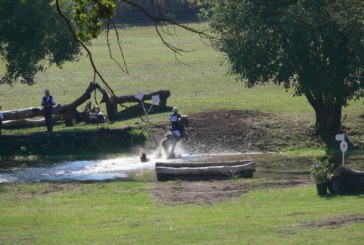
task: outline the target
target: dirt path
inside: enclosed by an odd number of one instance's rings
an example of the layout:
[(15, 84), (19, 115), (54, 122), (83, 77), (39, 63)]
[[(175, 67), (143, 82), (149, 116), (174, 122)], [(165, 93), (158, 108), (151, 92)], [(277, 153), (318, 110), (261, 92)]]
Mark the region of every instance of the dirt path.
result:
[[(217, 111), (203, 112), (189, 115), (190, 127), (187, 131), (189, 141), (185, 145), (186, 150), (196, 153), (209, 153), (232, 152), (277, 152), (283, 147), (298, 147), (297, 146), (307, 147), (315, 145), (317, 146), (323, 144), (317, 141), (310, 128), (311, 118), (307, 115), (303, 115), (292, 117), (292, 115), (275, 115), (251, 111), (243, 111), (231, 110), (229, 111)], [(162, 127), (156, 128), (154, 132), (156, 136), (161, 135), (168, 129), (168, 123)]]
[(247, 183), (246, 181), (240, 179), (238, 180), (226, 180), (204, 181), (188, 181), (166, 182), (157, 182), (149, 185), (148, 191), (152, 198), (158, 203), (162, 205), (202, 204), (211, 204), (235, 199), (240, 197), (246, 193), (255, 189), (266, 188), (289, 188), (297, 186), (312, 184), (308, 176), (302, 176), (304, 177), (287, 178), (259, 179), (255, 181)]
[[(283, 149), (291, 148), (304, 148), (323, 147), (323, 143), (316, 139), (312, 129), (313, 118), (308, 115), (281, 115), (256, 112), (230, 110), (232, 111), (214, 111), (198, 113), (189, 115), (190, 127), (187, 132), (190, 141), (184, 143), (184, 147), (188, 152), (197, 153), (251, 152), (279, 152)], [(313, 185), (307, 173), (299, 176), (271, 177), (258, 179), (248, 183), (242, 180), (199, 181), (201, 182), (187, 181), (152, 183), (149, 187), (149, 192), (153, 199), (163, 205), (174, 205), (196, 203), (214, 203), (240, 197), (245, 193), (257, 188), (288, 188), (301, 185)], [(300, 159), (280, 158), (273, 157), (269, 159), (259, 159), (257, 165), (260, 169), (274, 172), (291, 170), (299, 166), (307, 171), (310, 165), (310, 161), (304, 158)], [(364, 117), (354, 117), (349, 120), (358, 120), (352, 125), (360, 125), (349, 129), (354, 136), (353, 141), (359, 144), (364, 137)], [(154, 129), (156, 135), (162, 135), (168, 128), (167, 122), (165, 125)], [(361, 148), (364, 148), (364, 142), (362, 142)]]

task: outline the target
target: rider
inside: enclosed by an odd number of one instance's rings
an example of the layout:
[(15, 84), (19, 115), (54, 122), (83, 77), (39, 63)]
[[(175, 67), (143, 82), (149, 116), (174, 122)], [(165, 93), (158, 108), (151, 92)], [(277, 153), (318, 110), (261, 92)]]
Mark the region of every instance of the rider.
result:
[(182, 127), (180, 121), (182, 117), (181, 116), (178, 112), (178, 108), (177, 107), (173, 107), (172, 112), (169, 116), (169, 119), (171, 123), (171, 130), (174, 136), (178, 139), (182, 137)]

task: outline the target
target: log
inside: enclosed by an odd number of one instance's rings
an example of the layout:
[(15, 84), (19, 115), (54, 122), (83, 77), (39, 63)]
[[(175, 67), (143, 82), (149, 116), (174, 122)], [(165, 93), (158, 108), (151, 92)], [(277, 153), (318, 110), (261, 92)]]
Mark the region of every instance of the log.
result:
[(331, 193), (336, 194), (362, 193), (364, 193), (364, 171), (352, 170), (346, 167), (341, 166), (334, 170), (334, 171), (331, 177), (329, 178), (328, 187)]
[[(109, 97), (107, 91), (101, 88), (99, 84), (91, 82), (83, 94), (78, 98), (74, 101), (68, 104), (64, 105), (58, 104), (53, 107), (53, 115), (63, 115), (63, 117), (68, 119), (68, 124), (71, 125), (73, 117), (80, 121), (86, 121), (86, 119), (82, 117), (82, 113), (78, 112), (76, 108), (84, 103), (91, 98), (92, 91), (98, 90), (102, 94), (102, 98), (100, 103), (105, 103), (106, 105), (107, 114), (110, 120), (115, 120), (117, 117), (117, 104), (129, 102), (141, 102), (136, 99), (134, 95), (129, 95), (117, 97)], [(43, 117), (43, 107), (32, 107), (30, 108), (14, 110), (3, 111), (3, 116), (4, 128), (15, 127), (25, 127), (30, 126), (45, 125), (39, 121), (41, 120), (29, 120), (29, 118), (39, 117)], [(143, 100), (151, 100), (153, 95), (159, 95), (161, 101), (159, 105), (167, 106), (166, 105), (167, 98), (171, 95), (169, 90), (158, 90), (160, 91), (153, 92), (149, 94), (144, 94)], [(16, 123), (15, 120), (20, 120)]]
[[(8, 120), (3, 122), (3, 126), (8, 129), (13, 128), (28, 127), (43, 126), (47, 124), (45, 124), (45, 120), (44, 118), (40, 119), (30, 119), (24, 118), (26, 119), (12, 120)], [(57, 115), (52, 117), (52, 120), (55, 122), (62, 120), (63, 120), (63, 116), (59, 115)]]
[[(152, 96), (159, 95), (160, 99), (160, 101), (159, 105), (164, 106), (166, 106), (167, 102), (167, 99), (171, 94), (169, 90), (161, 90), (147, 94), (144, 94), (143, 101), (152, 99)], [(114, 103), (118, 103), (120, 104), (133, 102), (137, 103), (141, 102), (139, 100), (135, 98), (135, 95), (124, 95), (126, 96), (121, 96), (113, 98)]]
[(4, 115), (3, 121), (10, 120), (14, 120), (27, 118), (31, 118), (39, 116), (43, 116), (43, 109), (41, 108), (24, 108), (26, 109), (13, 110), (3, 111), (3, 117)]
[(187, 179), (190, 177), (199, 177), (203, 179), (207, 178), (209, 179), (217, 177), (229, 177), (227, 178), (236, 177), (251, 177), (255, 171), (255, 165), (254, 161), (245, 161), (217, 162), (157, 162), (155, 167), (158, 180), (165, 180), (179, 178)]
[(187, 167), (196, 168), (201, 167), (220, 166), (229, 166), (244, 165), (254, 163), (252, 160), (238, 160), (236, 161), (225, 161), (211, 162), (197, 161), (189, 162), (183, 161), (177, 162), (179, 161), (172, 162), (174, 161), (168, 162), (169, 161), (161, 162), (156, 162), (156, 167), (169, 167), (176, 168)]
[[(101, 103), (106, 102), (107, 111), (109, 112), (111, 104), (108, 96), (106, 91), (99, 86), (99, 84), (91, 82), (88, 87), (82, 95), (74, 101), (66, 105), (57, 104), (57, 105), (53, 107), (53, 121), (61, 120), (63, 118), (68, 118), (70, 122), (71, 118), (69, 117), (75, 117), (80, 121), (84, 121), (84, 118), (82, 118), (82, 114), (75, 109), (84, 103), (91, 98), (91, 94), (94, 90), (98, 90), (102, 93), (103, 97)], [(3, 120), (4, 128), (19, 127), (37, 126), (44, 125), (43, 119), (37, 120), (32, 120), (28, 118), (43, 117), (43, 107), (33, 108), (28, 108), (3, 112), (4, 117)], [(62, 116), (56, 116), (60, 114)]]
[[(129, 107), (119, 111), (116, 115), (116, 119), (118, 119), (120, 120), (133, 118), (144, 115), (143, 107), (139, 104), (134, 104), (136, 105), (129, 106)], [(148, 113), (148, 115), (159, 113), (169, 112), (173, 109), (172, 108), (164, 106), (157, 105), (153, 105), (148, 103), (145, 103), (145, 108), (151, 108), (151, 109)]]
[[(53, 113), (54, 115), (58, 115), (66, 113), (73, 113), (76, 109), (79, 106), (91, 98), (91, 94), (95, 89), (99, 89), (99, 90), (104, 92), (104, 90), (102, 90), (98, 84), (90, 83), (84, 94), (83, 94), (78, 98), (74, 101), (69, 104), (65, 105), (57, 104), (57, 105), (53, 107)], [(12, 120), (16, 120), (28, 118), (41, 117), (44, 115), (42, 107), (32, 107), (30, 108), (21, 109), (15, 110), (3, 111), (3, 115), (4, 115), (3, 121)], [(104, 98), (103, 98), (103, 100), (109, 100)], [(105, 96), (104, 93), (103, 96)]]

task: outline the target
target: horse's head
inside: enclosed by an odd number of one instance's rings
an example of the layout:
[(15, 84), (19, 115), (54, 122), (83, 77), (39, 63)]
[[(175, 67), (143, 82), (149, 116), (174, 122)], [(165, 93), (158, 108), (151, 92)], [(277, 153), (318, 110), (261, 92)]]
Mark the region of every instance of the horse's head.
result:
[(182, 115), (181, 118), (180, 122), (183, 128), (188, 128), (189, 126), (188, 116), (186, 115)]

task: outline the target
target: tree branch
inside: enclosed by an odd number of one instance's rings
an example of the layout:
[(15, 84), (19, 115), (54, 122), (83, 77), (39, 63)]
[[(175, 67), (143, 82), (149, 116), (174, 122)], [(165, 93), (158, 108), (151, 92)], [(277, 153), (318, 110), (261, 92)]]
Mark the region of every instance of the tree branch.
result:
[(59, 4), (59, 0), (56, 0), (56, 5), (57, 11), (59, 14), (65, 21), (68, 27), (68, 28), (72, 35), (75, 40), (85, 49), (87, 53), (91, 64), (94, 71), (98, 76), (104, 84), (108, 89), (111, 94), (115, 96), (115, 94), (111, 87), (108, 84), (100, 73), (97, 69), (92, 57), (92, 53), (91, 52), (87, 47), (77, 36), (70, 22), (67, 18), (63, 13), (61, 9)]
[[(206, 33), (206, 29), (205, 31), (200, 31), (190, 27), (186, 25), (181, 24), (169, 18), (165, 18), (163, 13), (168, 11), (156, 3), (152, 0), (150, 1), (154, 4), (153, 5), (157, 7), (162, 16), (163, 17), (156, 17), (151, 14), (140, 5), (134, 2), (127, 0), (123, 0), (121, 1), (125, 3), (136, 8), (142, 12), (143, 13), (154, 23), (155, 29), (163, 44), (168, 48), (176, 54), (174, 55), (178, 54), (181, 55), (181, 52), (186, 52), (186, 51), (171, 44), (164, 39), (158, 28), (159, 27), (163, 28), (170, 24), (177, 26), (181, 28), (190, 32), (198, 34), (201, 38), (205, 38), (211, 40), (214, 38), (214, 37)], [(170, 35), (172, 34), (168, 33), (166, 33)]]
[[(127, 74), (129, 74), (126, 62), (122, 48), (120, 44), (119, 34), (116, 27), (114, 22), (112, 19), (108, 19), (107, 30), (107, 41), (109, 52), (110, 58), (118, 65), (121, 70)], [(109, 39), (110, 21), (112, 25), (117, 37), (117, 42), (120, 53), (121, 54), (125, 69), (120, 65), (120, 64), (112, 55)]]

